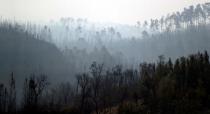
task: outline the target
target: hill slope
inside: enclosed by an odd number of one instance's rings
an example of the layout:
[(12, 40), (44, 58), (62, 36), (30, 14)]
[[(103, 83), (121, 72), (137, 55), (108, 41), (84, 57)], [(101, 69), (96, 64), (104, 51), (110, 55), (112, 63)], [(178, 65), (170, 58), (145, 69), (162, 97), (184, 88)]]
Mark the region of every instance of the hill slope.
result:
[(68, 65), (62, 53), (52, 44), (37, 39), (32, 35), (17, 28), (9, 26), (0, 26), (0, 81), (5, 82), (8, 78), (12, 71), (18, 82), (28, 75), (29, 77), (32, 73), (37, 75), (42, 74), (44, 74), (51, 78), (50, 79), (50, 80), (55, 79), (63, 80), (67, 78), (67, 76), (71, 75), (70, 70), (71, 69), (72, 69), (70, 65)]

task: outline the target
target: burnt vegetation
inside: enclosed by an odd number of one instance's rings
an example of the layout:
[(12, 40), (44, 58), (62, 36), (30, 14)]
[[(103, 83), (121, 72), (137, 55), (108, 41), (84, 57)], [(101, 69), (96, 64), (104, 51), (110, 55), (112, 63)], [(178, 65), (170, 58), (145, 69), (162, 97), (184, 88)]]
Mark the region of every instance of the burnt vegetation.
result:
[[(140, 30), (141, 38), (135, 37), (124, 37), (121, 32), (112, 27), (102, 29), (98, 31), (86, 29), (82, 20), (77, 20), (76, 28), (69, 26), (75, 24), (71, 18), (61, 19), (61, 25), (38, 26), (29, 23), (25, 24), (21, 24), (5, 20), (0, 20), (0, 113), (17, 113), (21, 114), (28, 113), (90, 114), (206, 114), (210, 113), (210, 64), (209, 60), (210, 44), (210, 3), (185, 8), (182, 12), (173, 13), (159, 19), (151, 19), (150, 22), (145, 21), (142, 25), (139, 21), (135, 27)], [(60, 33), (66, 33), (61, 35), (58, 30), (64, 30)], [(61, 40), (55, 39), (59, 36)], [(70, 35), (72, 39), (67, 39)]]
[(90, 66), (90, 71), (76, 75), (77, 82), (75, 86), (70, 84), (69, 82), (63, 83), (57, 85), (51, 86), (45, 75), (35, 76), (37, 75), (32, 75), (24, 80), (21, 102), (17, 107), (15, 81), (14, 74), (11, 74), (8, 88), (1, 84), (0, 89), (0, 112), (17, 113), (58, 113), (99, 114), (129, 114), (134, 113), (153, 114), (162, 113), (160, 114), (169, 113), (177, 114), (196, 113), (209, 113), (210, 99), (209, 95), (210, 89), (209, 80), (210, 82), (210, 70), (209, 55), (205, 52), (191, 55), (188, 57), (182, 57), (172, 62), (171, 59), (165, 60), (161, 55), (157, 63), (144, 63), (140, 64), (139, 69), (123, 69), (122, 66), (118, 65), (109, 70), (103, 69), (103, 65), (95, 62)]

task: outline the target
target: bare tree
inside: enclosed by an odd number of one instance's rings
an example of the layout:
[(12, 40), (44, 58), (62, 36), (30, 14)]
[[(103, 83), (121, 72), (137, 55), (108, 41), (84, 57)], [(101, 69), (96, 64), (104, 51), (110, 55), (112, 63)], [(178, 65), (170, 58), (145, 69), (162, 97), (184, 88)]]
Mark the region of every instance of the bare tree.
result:
[(8, 103), (8, 110), (9, 108), (8, 112), (9, 111), (12, 113), (16, 112), (16, 89), (15, 80), (12, 72), (11, 77), (9, 84), (9, 100), (8, 98), (9, 102), (8, 100), (9, 105)]
[(48, 84), (47, 77), (45, 75), (41, 75), (37, 77), (34, 75), (32, 75), (29, 80), (27, 79), (25, 79), (24, 88), (23, 93), (24, 91), (24, 96), (23, 100), (24, 106), (23, 108), (27, 111), (33, 111), (37, 109), (38, 107), (39, 99), (41, 96), (44, 90), (45, 90), (49, 83)]
[(80, 104), (79, 108), (81, 109), (80, 112), (83, 113), (87, 112), (88, 108), (89, 109), (91, 108), (86, 106), (88, 106), (88, 99), (90, 96), (90, 79), (89, 75), (84, 73), (85, 74), (78, 75), (76, 76), (77, 80), (77, 89), (78, 93), (80, 96), (80, 102), (79, 106)]
[(91, 96), (93, 101), (95, 105), (95, 108), (96, 114), (99, 114), (100, 102), (100, 96), (101, 84), (102, 78), (103, 64), (98, 64), (98, 66), (96, 62), (93, 62), (93, 63), (90, 68), (92, 76), (91, 84), (92, 92), (92, 96)]

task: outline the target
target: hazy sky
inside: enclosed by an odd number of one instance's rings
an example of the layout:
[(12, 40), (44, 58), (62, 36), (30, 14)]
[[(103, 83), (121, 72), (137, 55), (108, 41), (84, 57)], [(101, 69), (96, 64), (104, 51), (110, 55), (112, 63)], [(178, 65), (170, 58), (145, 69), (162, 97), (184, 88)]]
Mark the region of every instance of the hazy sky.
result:
[(8, 18), (14, 18), (22, 20), (42, 21), (43, 20), (58, 19), (61, 17), (63, 17), (86, 18), (91, 21), (102, 22), (110, 22), (126, 24), (134, 24), (139, 20), (141, 21), (152, 18), (159, 17), (166, 14), (174, 11), (181, 10), (186, 6), (193, 5), (200, 3), (210, 2), (210, 0), (0, 0), (0, 16)]

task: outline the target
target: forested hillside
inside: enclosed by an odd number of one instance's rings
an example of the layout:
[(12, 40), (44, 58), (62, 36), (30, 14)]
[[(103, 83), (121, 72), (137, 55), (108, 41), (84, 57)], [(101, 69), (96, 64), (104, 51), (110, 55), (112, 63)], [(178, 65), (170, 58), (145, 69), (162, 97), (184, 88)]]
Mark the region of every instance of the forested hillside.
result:
[[(210, 33), (208, 32), (210, 29), (210, 8), (209, 3), (186, 7), (182, 10), (175, 12), (168, 12), (170, 13), (161, 17), (163, 18), (157, 18), (140, 22), (133, 26), (129, 25), (113, 24), (104, 24), (92, 23), (85, 19), (62, 18), (58, 21), (52, 21), (49, 23), (43, 24), (23, 23), (24, 30), (25, 29), (36, 36), (40, 36), (39, 39), (55, 44), (59, 49), (63, 51), (67, 58), (75, 57), (75, 59), (69, 59), (69, 62), (73, 63), (78, 70), (82, 69), (87, 70), (89, 65), (94, 61), (101, 63), (103, 63), (107, 66), (112, 66), (117, 63), (125, 64), (129, 66), (138, 66), (138, 62), (149, 61), (156, 61), (157, 56), (161, 55), (165, 55), (167, 57), (171, 57), (173, 61), (175, 58), (193, 53), (198, 51), (202, 51), (206, 50), (209, 52), (210, 46), (209, 48), (210, 43), (209, 39)], [(84, 60), (80, 55), (87, 57)], [(104, 55), (104, 58), (100, 57)], [(108, 58), (111, 61), (107, 61)]]
[[(73, 74), (73, 69), (69, 63), (68, 63), (63, 54), (55, 45), (46, 42), (38, 39), (37, 38), (26, 31), (22, 30), (18, 25), (14, 25), (5, 22), (0, 24), (0, 65), (0, 81), (1, 83), (5, 82), (8, 78), (8, 77), (12, 72), (15, 74), (19, 84), (20, 84), (20, 80), (22, 82), (25, 77), (27, 77), (32, 74), (43, 74), (50, 75), (52, 80), (53, 79), (59, 80), (61, 81), (67, 79), (74, 79), (70, 76)], [(20, 85), (17, 86), (20, 87)]]
[(180, 11), (168, 14), (159, 19), (153, 19), (142, 22), (138, 21), (136, 25), (106, 24), (93, 23), (86, 20), (87, 19), (62, 18), (58, 21), (51, 21), (48, 23), (41, 23), (23, 22), (15, 20), (0, 18), (0, 113), (46, 113), (93, 114), (195, 114), (210, 114), (210, 65), (208, 52), (210, 54), (210, 3), (187, 7)]

